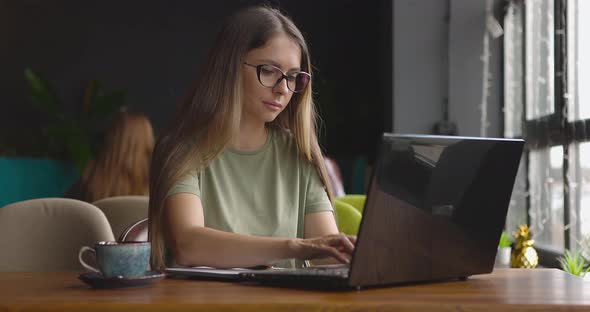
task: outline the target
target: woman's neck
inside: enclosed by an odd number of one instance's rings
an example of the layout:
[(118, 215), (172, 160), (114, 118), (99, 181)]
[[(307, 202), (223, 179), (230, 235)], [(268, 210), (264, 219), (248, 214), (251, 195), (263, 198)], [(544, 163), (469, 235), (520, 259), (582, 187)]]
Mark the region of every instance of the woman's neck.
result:
[(241, 122), (237, 136), (232, 140), (231, 147), (236, 150), (241, 151), (254, 151), (260, 149), (266, 143), (268, 135), (268, 131), (264, 123), (255, 123)]

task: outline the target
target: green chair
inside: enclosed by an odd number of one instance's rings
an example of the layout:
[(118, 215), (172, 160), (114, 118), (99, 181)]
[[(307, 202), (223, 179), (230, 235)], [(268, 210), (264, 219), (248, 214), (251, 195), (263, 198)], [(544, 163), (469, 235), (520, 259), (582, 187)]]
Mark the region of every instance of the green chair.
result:
[(354, 235), (358, 233), (366, 196), (361, 194), (346, 194), (344, 190), (340, 169), (337, 163), (333, 160), (325, 156), (325, 164), (329, 179), (330, 179), (331, 193), (335, 196), (334, 203), (337, 224), (340, 231), (347, 234)]
[(334, 203), (335, 212), (337, 225), (340, 232), (351, 235), (357, 235), (359, 228), (362, 216), (360, 212), (354, 207), (348, 203), (337, 200), (335, 200)]
[(335, 198), (335, 201), (338, 201), (346, 203), (352, 206), (357, 209), (360, 212), (361, 216), (365, 205), (366, 195), (362, 194), (348, 194), (343, 196)]

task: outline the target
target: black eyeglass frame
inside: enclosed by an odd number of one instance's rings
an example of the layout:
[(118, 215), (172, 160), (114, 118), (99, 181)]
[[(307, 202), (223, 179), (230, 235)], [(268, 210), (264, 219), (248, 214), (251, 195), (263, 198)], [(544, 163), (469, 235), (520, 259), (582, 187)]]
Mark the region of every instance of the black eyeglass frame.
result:
[[(289, 76), (284, 73), (281, 69), (273, 65), (269, 64), (263, 64), (257, 65), (251, 64), (247, 62), (243, 62), (243, 64), (244, 64), (251, 67), (256, 68), (257, 76), (259, 83), (263, 86), (269, 88), (273, 88), (277, 86), (282, 80), (288, 78)], [(276, 69), (281, 73), (282, 77), (277, 80), (273, 86), (267, 86), (262, 83), (260, 76), (261, 68), (264, 66), (269, 66)], [(289, 86), (288, 79), (287, 82), (287, 87), (290, 91), (294, 93), (298, 93), (304, 91), (308, 84), (311, 79), (311, 75), (308, 73), (304, 71), (298, 71), (291, 74), (297, 76), (295, 75), (303, 74), (307, 76), (308, 76), (308, 81), (303, 89), (298, 91), (292, 90)]]

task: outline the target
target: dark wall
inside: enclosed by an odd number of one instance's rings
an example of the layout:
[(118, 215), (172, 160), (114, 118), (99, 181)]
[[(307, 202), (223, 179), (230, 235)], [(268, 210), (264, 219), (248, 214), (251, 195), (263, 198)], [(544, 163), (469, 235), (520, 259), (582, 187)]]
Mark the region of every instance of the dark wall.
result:
[(157, 127), (171, 115), (176, 100), (182, 93), (192, 78), (197, 65), (203, 58), (219, 21), (234, 2), (218, 1), (207, 3), (206, 7), (196, 2), (180, 1), (108, 1), (94, 2), (72, 1), (6, 1), (0, 13), (0, 33), (3, 43), (0, 79), (2, 86), (1, 101), (4, 109), (21, 118), (16, 119), (2, 114), (2, 125), (19, 126), (19, 120), (35, 114), (31, 106), (26, 104), (26, 92), (23, 74), (24, 67), (29, 65), (56, 85), (60, 95), (71, 109), (78, 103), (85, 82), (91, 79), (99, 79), (107, 89), (126, 89), (130, 95), (130, 107), (147, 112)]
[[(325, 123), (323, 137), (328, 153), (339, 155), (355, 155), (364, 154), (372, 156), (382, 132), (391, 130), (392, 96), (391, 92), (392, 78), (391, 1), (351, 1), (282, 1), (283, 8), (292, 14), (293, 18), (307, 36), (312, 50), (312, 58), (317, 68), (315, 84), (319, 109)], [(309, 6), (300, 4), (309, 2)]]
[[(69, 112), (78, 109), (85, 83), (92, 78), (102, 82), (106, 90), (124, 89), (128, 92), (129, 108), (147, 113), (157, 129), (161, 128), (172, 115), (176, 104), (194, 77), (223, 18), (238, 7), (259, 1), (150, 1), (0, 0), (0, 137), (18, 134), (25, 136), (28, 130), (44, 125), (45, 117), (29, 102), (23, 72), (28, 65), (54, 83)], [(373, 154), (380, 132), (391, 129), (391, 3), (385, 0), (363, 1), (344, 0), (340, 1), (286, 0), (271, 2), (280, 7), (295, 20), (308, 39), (316, 71), (314, 77), (319, 109), (325, 121), (322, 133), (322, 141), (328, 154), (344, 156)]]

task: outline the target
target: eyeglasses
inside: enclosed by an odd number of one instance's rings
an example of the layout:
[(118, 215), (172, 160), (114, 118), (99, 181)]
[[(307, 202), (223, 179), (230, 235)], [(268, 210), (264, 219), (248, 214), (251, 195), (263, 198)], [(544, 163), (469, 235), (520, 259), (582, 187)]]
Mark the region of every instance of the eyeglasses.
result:
[(256, 68), (258, 80), (264, 87), (273, 88), (277, 85), (285, 78), (287, 82), (287, 88), (291, 91), (295, 93), (303, 91), (311, 79), (311, 75), (305, 72), (301, 71), (292, 73), (287, 75), (279, 68), (275, 66), (266, 64), (256, 65), (251, 64), (244, 62), (245, 65)]

